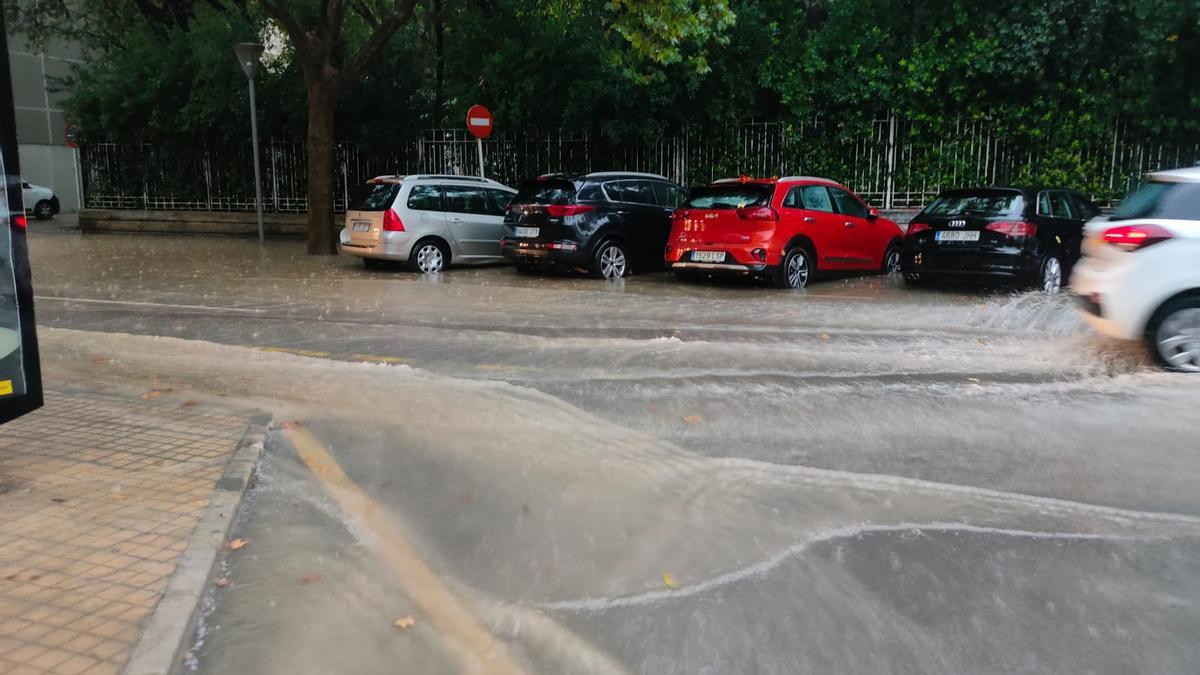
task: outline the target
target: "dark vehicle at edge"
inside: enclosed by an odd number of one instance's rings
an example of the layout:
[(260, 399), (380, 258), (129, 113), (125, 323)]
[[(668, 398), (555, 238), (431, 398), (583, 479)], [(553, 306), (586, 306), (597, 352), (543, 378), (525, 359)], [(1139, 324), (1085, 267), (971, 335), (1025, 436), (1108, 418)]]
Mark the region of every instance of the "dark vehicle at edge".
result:
[(1099, 208), (1076, 190), (1054, 188), (1010, 188), (992, 187), (950, 190), (941, 193), (909, 223), (902, 250), (902, 270), (906, 284), (919, 285), (941, 280), (987, 282), (1039, 287), (1049, 292), (1056, 292), (1063, 287), (1080, 256), (1084, 223), (1099, 214)]
[(617, 279), (635, 271), (663, 268), (663, 253), (671, 228), (671, 215), (686, 199), (687, 193), (681, 186), (658, 175), (628, 172), (603, 172), (584, 175), (550, 174), (525, 182), (507, 209), (501, 246), (502, 255), (515, 261), (517, 271), (526, 273), (541, 269), (584, 269), (595, 278)]

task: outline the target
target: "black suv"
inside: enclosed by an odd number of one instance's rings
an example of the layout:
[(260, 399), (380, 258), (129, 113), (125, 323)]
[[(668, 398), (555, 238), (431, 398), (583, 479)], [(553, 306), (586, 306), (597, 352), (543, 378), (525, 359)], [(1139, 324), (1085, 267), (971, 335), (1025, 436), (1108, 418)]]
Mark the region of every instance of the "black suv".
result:
[(906, 283), (916, 285), (943, 279), (961, 281), (997, 281), (1036, 286), (1052, 293), (1062, 288), (1080, 255), (1084, 223), (1099, 213), (1097, 206), (1077, 191), (1052, 188), (982, 188), (950, 190), (942, 193), (909, 223), (902, 253), (902, 269)]
[(663, 253), (671, 228), (671, 215), (688, 195), (682, 187), (659, 175), (625, 172), (604, 172), (584, 175), (548, 174), (523, 184), (507, 209), (501, 246), (503, 255), (515, 261), (518, 271), (529, 272), (538, 268), (585, 269), (595, 278), (617, 279), (635, 270), (660, 269), (663, 265)]

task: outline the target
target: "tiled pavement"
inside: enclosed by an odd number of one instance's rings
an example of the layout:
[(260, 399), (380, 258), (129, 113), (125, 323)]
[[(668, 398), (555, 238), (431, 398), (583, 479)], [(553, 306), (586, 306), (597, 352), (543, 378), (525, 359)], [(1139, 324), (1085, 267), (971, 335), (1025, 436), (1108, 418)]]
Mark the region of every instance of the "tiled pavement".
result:
[(139, 625), (154, 609), (203, 511), (225, 464), (246, 429), (249, 417), (212, 410), (161, 392), (146, 394), (151, 400), (84, 393), (49, 393), (44, 408), (0, 427), (0, 673), (110, 674), (120, 672), (139, 638)]

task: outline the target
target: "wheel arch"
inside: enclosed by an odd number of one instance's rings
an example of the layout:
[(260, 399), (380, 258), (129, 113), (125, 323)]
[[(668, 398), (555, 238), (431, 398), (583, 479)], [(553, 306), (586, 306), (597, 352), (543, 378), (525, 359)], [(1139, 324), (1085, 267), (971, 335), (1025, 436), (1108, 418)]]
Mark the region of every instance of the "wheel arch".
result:
[(442, 248), (445, 259), (444, 267), (449, 267), (453, 259), (453, 248), (446, 238), (437, 234), (426, 234), (417, 239), (412, 245), (409, 250), (407, 259), (411, 259), (415, 252), (421, 245), (432, 241), (440, 244)]
[(1183, 290), (1168, 297), (1158, 304), (1155, 308), (1149, 315), (1145, 323), (1143, 333), (1148, 337), (1156, 328), (1158, 323), (1162, 320), (1165, 309), (1174, 303), (1184, 300), (1193, 300), (1200, 301), (1200, 287)]
[(789, 251), (798, 246), (803, 247), (809, 254), (812, 272), (817, 271), (820, 266), (817, 249), (814, 243), (808, 236), (801, 234), (796, 234), (786, 244), (781, 252), (780, 262), (781, 266)]

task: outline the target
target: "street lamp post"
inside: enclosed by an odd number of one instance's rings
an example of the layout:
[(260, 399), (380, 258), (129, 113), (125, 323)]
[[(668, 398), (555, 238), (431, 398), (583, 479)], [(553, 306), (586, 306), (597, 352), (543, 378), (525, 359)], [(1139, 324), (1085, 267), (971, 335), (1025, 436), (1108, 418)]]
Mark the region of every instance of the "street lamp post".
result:
[(263, 48), (262, 44), (250, 43), (237, 43), (233, 48), (241, 66), (248, 79), (249, 85), (250, 111), (253, 151), (253, 161), (255, 181), (257, 226), (260, 246), (264, 245), (263, 206), (256, 111), (255, 94), (255, 78)]

